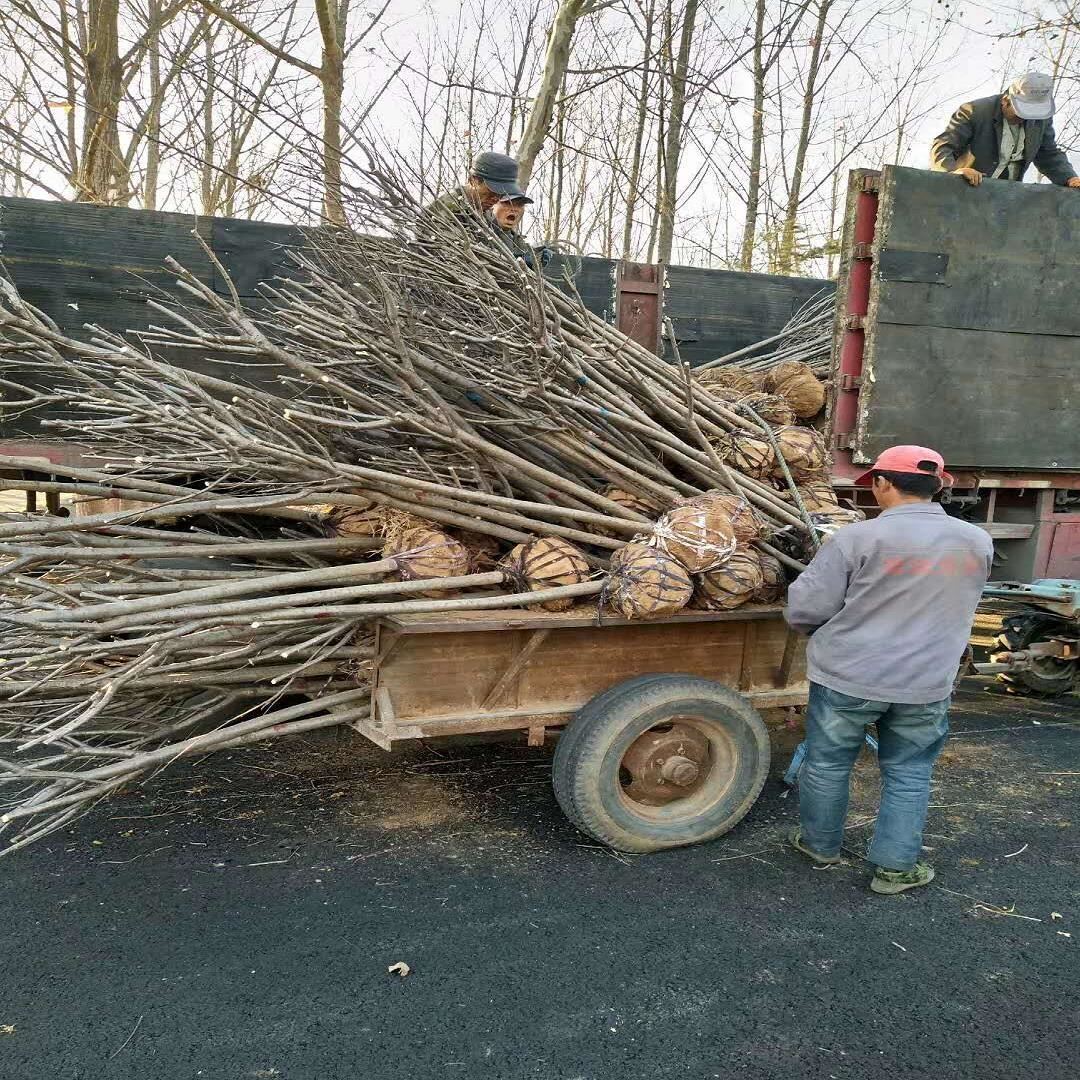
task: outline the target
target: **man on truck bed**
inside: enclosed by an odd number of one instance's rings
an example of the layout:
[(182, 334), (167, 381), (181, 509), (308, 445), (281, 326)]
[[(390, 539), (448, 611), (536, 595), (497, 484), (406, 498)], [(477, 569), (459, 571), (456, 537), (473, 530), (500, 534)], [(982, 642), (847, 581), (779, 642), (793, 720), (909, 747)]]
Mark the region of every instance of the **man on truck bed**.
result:
[(934, 140), (931, 152), (931, 170), (959, 174), (972, 186), (978, 186), (985, 177), (1021, 181), (1030, 163), (1056, 185), (1080, 189), (1080, 180), (1064, 152), (1057, 146), (1052, 121), (1054, 111), (1053, 82), (1051, 76), (1033, 72), (1016, 79), (1004, 94), (981, 98), (961, 105), (953, 115), (946, 130)]
[(931, 773), (948, 731), (948, 701), (994, 552), (986, 531), (947, 515), (931, 498), (952, 480), (939, 453), (921, 446), (895, 446), (884, 451), (858, 484), (869, 482), (882, 513), (875, 519), (841, 528), (821, 548), (804, 573), (789, 588), (786, 619), (793, 628), (811, 636), (807, 652), (810, 695), (806, 718), (806, 757), (799, 783), (801, 825), (789, 837), (794, 846), (820, 866), (839, 862), (852, 770), (869, 724), (877, 723), (882, 795), (869, 861), (877, 866), (870, 888), (877, 893), (896, 893), (931, 882), (934, 870), (918, 860), (929, 799)]
[(475, 155), (471, 163), (466, 182), (435, 200), (428, 208), (429, 212), (467, 219), (473, 215), (489, 211), (503, 198), (532, 202), (518, 183), (519, 165), (515, 159), (507, 155), (491, 151), (485, 151)]

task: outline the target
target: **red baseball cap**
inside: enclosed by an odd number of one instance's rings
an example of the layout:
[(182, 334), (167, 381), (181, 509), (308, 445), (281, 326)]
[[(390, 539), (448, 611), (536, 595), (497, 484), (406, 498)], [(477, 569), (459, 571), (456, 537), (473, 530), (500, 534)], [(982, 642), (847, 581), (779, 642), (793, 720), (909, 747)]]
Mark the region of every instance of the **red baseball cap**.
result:
[(955, 479), (944, 469), (944, 460), (940, 454), (930, 448), (913, 445), (901, 445), (888, 448), (881, 453), (871, 468), (856, 479), (854, 483), (859, 486), (869, 486), (872, 482), (872, 476), (875, 471), (880, 471), (937, 476), (945, 487), (951, 486)]

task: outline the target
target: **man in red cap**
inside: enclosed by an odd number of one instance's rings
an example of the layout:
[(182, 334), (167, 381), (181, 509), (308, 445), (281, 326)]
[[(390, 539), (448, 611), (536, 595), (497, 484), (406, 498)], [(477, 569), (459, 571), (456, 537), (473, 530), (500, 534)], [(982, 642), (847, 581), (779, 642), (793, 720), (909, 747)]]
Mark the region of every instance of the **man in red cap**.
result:
[(931, 773), (948, 731), (947, 713), (953, 682), (970, 635), (974, 614), (991, 567), (993, 545), (986, 531), (947, 515), (932, 497), (952, 481), (938, 452), (920, 446), (896, 446), (885, 450), (857, 484), (870, 485), (882, 513), (874, 519), (838, 529), (789, 589), (786, 619), (793, 628), (810, 636), (807, 654), (811, 688), (806, 720), (807, 755), (800, 778), (800, 827), (789, 837), (794, 846), (820, 866), (839, 862), (852, 770), (869, 724), (877, 724), (882, 789), (880, 810), (868, 859), (877, 866), (870, 888), (879, 893), (895, 893), (930, 883), (933, 868), (918, 860), (929, 799)]

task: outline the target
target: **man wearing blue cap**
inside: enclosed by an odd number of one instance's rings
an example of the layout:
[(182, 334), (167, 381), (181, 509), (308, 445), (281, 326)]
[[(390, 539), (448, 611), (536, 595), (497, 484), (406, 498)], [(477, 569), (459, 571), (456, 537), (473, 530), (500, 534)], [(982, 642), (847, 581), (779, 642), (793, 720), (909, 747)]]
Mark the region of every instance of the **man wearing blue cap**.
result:
[(931, 169), (960, 175), (972, 186), (977, 186), (986, 178), (1020, 181), (1030, 164), (1056, 185), (1080, 190), (1080, 180), (1064, 152), (1057, 145), (1052, 120), (1054, 111), (1053, 80), (1049, 75), (1031, 72), (1013, 81), (1004, 94), (981, 98), (964, 104), (954, 113), (946, 130), (934, 140), (931, 152)]

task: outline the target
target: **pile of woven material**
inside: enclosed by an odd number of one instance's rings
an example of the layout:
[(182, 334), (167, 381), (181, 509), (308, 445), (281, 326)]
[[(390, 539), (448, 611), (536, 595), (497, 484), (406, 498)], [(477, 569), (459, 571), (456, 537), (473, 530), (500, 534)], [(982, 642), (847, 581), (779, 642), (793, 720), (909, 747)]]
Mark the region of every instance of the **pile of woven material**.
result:
[[(220, 294), (178, 264), (169, 264), (187, 301), (182, 307), (151, 300), (162, 325), (139, 335), (116, 336), (92, 327), (75, 340), (0, 279), (0, 406), (5, 417), (40, 408), (101, 463), (34, 484), (79, 499), (70, 514), (8, 516), (0, 525), (0, 824), (10, 851), (61, 827), (101, 798), (183, 756), (368, 718), (372, 623), (389, 614), (524, 607), (559, 612), (579, 604), (627, 618), (663, 618), (689, 605), (725, 610), (753, 601), (775, 601), (828, 529), (828, 459), (820, 434), (798, 422), (807, 405), (788, 382), (777, 382), (752, 409), (645, 351), (493, 240), (481, 223), (430, 216), (394, 176), (374, 167), (351, 201), (353, 231), (316, 232), (287, 279), (266, 282), (257, 302), (242, 302), (219, 263)], [(80, 513), (90, 500), (114, 500), (108, 512)]]

